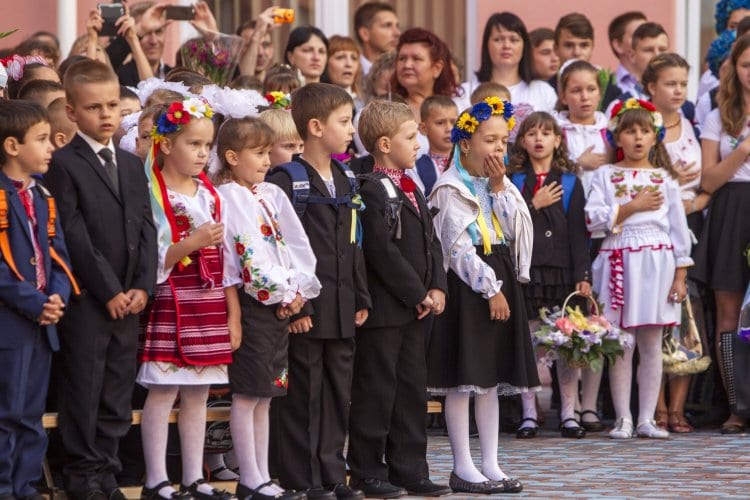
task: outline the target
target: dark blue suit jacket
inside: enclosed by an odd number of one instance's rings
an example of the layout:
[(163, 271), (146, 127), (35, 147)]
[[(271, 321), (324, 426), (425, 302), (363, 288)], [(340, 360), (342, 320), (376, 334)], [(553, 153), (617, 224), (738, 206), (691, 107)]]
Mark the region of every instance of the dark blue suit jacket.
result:
[[(0, 259), (0, 341), (0, 349), (16, 349), (33, 342), (38, 326), (37, 319), (40, 315), (49, 295), (58, 293), (67, 305), (71, 289), (69, 279), (59, 265), (52, 261), (49, 253), (50, 243), (47, 232), (48, 206), (46, 199), (49, 195), (39, 184), (32, 189), (37, 222), (37, 238), (44, 261), (44, 265), (47, 285), (44, 291), (37, 290), (34, 246), (27, 215), (17, 192), (10, 179), (0, 171), (0, 188), (6, 191), (9, 224), (8, 233), (12, 255), (19, 273), (24, 277), (24, 281), (20, 281), (11, 270), (4, 259)], [(69, 264), (69, 260), (59, 219), (55, 222), (56, 236), (51, 243), (62, 259)], [(44, 327), (51, 350), (55, 351), (59, 350), (59, 341), (55, 324)]]

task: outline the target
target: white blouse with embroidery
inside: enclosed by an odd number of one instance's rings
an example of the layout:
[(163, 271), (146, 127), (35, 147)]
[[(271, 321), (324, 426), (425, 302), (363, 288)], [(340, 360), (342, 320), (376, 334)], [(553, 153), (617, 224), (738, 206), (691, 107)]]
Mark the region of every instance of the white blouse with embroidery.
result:
[(306, 300), (318, 297), (321, 285), (315, 274), (316, 260), (305, 231), (288, 198), (282, 190), (273, 184), (261, 183), (250, 189), (231, 181), (216, 188), (225, 199), (225, 230), (224, 256), (225, 264), (224, 287), (243, 285), (244, 291), (263, 304), (290, 304), (298, 293)]
[[(192, 196), (176, 192), (167, 187), (167, 195), (173, 211), (178, 232), (179, 240), (183, 240), (203, 224), (216, 222), (212, 215), (215, 209), (215, 203), (214, 196), (200, 181), (196, 181), (197, 192)], [(164, 283), (172, 272), (172, 267), (166, 269), (165, 265), (167, 252), (172, 245), (171, 241), (169, 245), (158, 244), (158, 253), (157, 284)], [(159, 227), (159, 221), (156, 217), (157, 231), (163, 231), (170, 228)], [(224, 201), (220, 196), (220, 203), (222, 207), (222, 217), (225, 212), (223, 211)], [(163, 238), (157, 240), (162, 243)]]
[[(663, 142), (672, 163), (679, 172), (700, 173), (702, 169), (702, 154), (700, 144), (695, 135), (692, 124), (683, 116), (681, 116), (681, 135), (677, 140), (668, 143)], [(681, 186), (681, 195), (683, 200), (691, 200), (695, 198), (700, 188), (701, 176), (688, 183)]]

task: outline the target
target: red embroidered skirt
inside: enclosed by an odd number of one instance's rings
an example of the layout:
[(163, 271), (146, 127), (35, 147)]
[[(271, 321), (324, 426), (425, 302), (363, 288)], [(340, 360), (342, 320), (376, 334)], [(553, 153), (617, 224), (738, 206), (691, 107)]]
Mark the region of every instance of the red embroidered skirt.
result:
[[(227, 307), (222, 281), (223, 272), (220, 251), (215, 248), (204, 248), (201, 253), (197, 252), (190, 255), (192, 262), (181, 270), (176, 264), (167, 281), (157, 286), (151, 308), (142, 316), (143, 322), (139, 342), (139, 358), (140, 362), (155, 361), (174, 363), (177, 367), (191, 366), (206, 366), (232, 363), (232, 355), (227, 320)], [(207, 278), (211, 278), (215, 286), (208, 288)]]

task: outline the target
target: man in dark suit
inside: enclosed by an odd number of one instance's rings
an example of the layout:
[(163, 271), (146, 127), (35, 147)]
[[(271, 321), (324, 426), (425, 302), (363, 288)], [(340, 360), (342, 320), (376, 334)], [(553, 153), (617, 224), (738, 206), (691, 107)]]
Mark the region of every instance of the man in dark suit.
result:
[(67, 111), (71, 120), (77, 123), (79, 131), (69, 144), (55, 153), (46, 180), (57, 201), (71, 259), (84, 291), (80, 299), (72, 303), (62, 323), (61, 376), (66, 384), (60, 384), (59, 405), (59, 425), (62, 441), (69, 460), (64, 469), (65, 486), (69, 497), (85, 500), (122, 499), (115, 477), (121, 468), (117, 453), (120, 438), (127, 432), (131, 422), (131, 396), (135, 379), (138, 314), (142, 311), (155, 284), (157, 259), (156, 231), (153, 223), (146, 178), (142, 164), (138, 158), (115, 147), (111, 138), (119, 123), (119, 83), (113, 70), (99, 62), (88, 60), (73, 64), (66, 74)]
[(422, 496), (439, 496), (451, 493), (450, 488), (430, 482), (426, 457), (426, 376), (425, 335), (428, 314), (440, 314), (444, 308), (447, 283), (440, 243), (435, 233), (430, 212), (425, 199), (405, 170), (414, 167), (419, 146), (417, 142), (417, 125), (407, 105), (390, 102), (374, 102), (362, 111), (359, 123), (360, 136), (368, 151), (372, 151), (375, 165), (372, 173), (361, 177), (360, 193), (367, 208), (362, 216), (363, 244), (369, 288), (373, 304), (368, 320), (357, 331), (349, 436), (348, 462), (352, 472), (351, 485), (364, 491), (367, 497), (393, 498), (407, 494)]
[[(300, 314), (292, 319), (289, 353), (289, 386), (287, 396), (273, 400), (271, 411), (271, 462), (273, 470), (285, 488), (305, 490), (309, 498), (362, 499), (365, 495), (346, 486), (346, 471), (343, 453), (348, 422), (354, 347), (355, 323), (362, 324), (366, 318), (370, 304), (362, 253), (351, 237), (356, 218), (353, 201), (353, 173), (331, 159), (331, 155), (345, 151), (353, 135), (351, 99), (343, 89), (329, 84), (310, 84), (295, 91), (292, 114), (300, 136), (305, 142), (304, 159), (297, 154), (293, 161), (309, 184), (310, 199), (300, 219), (317, 259), (316, 274), (322, 285), (320, 296), (307, 303)], [(294, 200), (292, 177), (279, 167), (269, 177), (269, 181), (279, 186)]]
[(53, 148), (49, 140), (50, 127), (45, 110), (34, 103), (22, 101), (3, 101), (0, 105), (0, 326), (0, 460), (0, 499), (33, 498), (40, 496), (33, 484), (40, 478), (47, 445), (47, 436), (42, 424), (49, 379), (52, 353), (60, 348), (56, 329), (71, 290), (69, 262), (60, 227), (48, 192), (32, 176), (46, 172)]

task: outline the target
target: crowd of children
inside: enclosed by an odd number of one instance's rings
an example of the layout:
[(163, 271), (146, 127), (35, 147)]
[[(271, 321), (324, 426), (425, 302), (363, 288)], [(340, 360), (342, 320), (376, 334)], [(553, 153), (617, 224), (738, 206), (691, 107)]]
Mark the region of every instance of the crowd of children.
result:
[[(518, 396), (517, 438), (536, 438), (542, 422), (536, 396), (548, 357), (535, 348), (536, 333), (556, 306), (600, 303), (602, 321), (633, 336), (606, 371), (557, 359), (554, 370), (562, 437), (578, 439), (605, 429), (599, 403), (603, 372), (608, 376), (615, 419), (610, 438), (661, 438), (693, 430), (684, 413), (690, 377), (662, 375), (664, 333), (685, 325), (685, 298), (715, 298), (716, 333), (734, 330), (750, 272), (745, 260), (750, 224), (734, 216), (748, 204), (748, 140), (750, 35), (740, 33), (750, 2), (722, 0), (717, 7), (717, 27), (739, 31), (711, 64), (715, 91), (704, 89), (700, 114), (687, 98), (688, 62), (670, 51), (667, 32), (640, 12), (622, 13), (609, 26), (610, 45), (621, 64), (614, 74), (592, 63), (594, 28), (582, 13), (563, 16), (555, 28), (527, 32), (522, 20), (508, 11), (489, 17), (482, 41), (482, 64), (474, 78), (460, 86), (444, 42), (427, 48), (421, 40), (440, 40), (427, 30), (411, 30), (400, 38), (394, 7), (377, 1), (362, 5), (354, 19), (359, 44), (345, 36), (330, 40), (314, 26), (293, 29), (283, 58), (289, 66), (271, 67), (270, 30), (273, 8), (237, 31), (247, 41), (233, 83), (221, 86), (195, 71), (164, 66), (156, 39), (164, 35), (164, 5), (132, 4), (107, 47), (98, 46), (103, 18), (95, 11), (74, 54), (60, 64), (45, 42), (26, 43), (0, 65), (5, 96), (0, 107), (0, 361), (0, 499), (35, 498), (48, 440), (41, 422), (50, 382), (58, 415), (63, 487), (74, 500), (120, 500), (121, 442), (131, 426), (134, 385), (146, 388), (141, 417), (143, 499), (228, 500), (232, 495), (209, 484), (204, 474), (207, 406), (211, 385), (230, 387), (232, 454), (209, 459), (217, 478), (238, 480), (235, 496), (245, 499), (357, 499), (521, 492), (524, 484), (504, 472), (497, 459), (501, 398)], [(448, 486), (430, 481), (425, 419), (429, 396), (441, 396), (454, 464)], [(176, 405), (181, 467), (179, 487), (168, 467), (170, 419)], [(207, 4), (197, 3), (194, 25), (206, 37), (217, 29)], [(481, 467), (472, 458), (469, 439), (472, 414), (478, 431)], [(732, 413), (721, 432), (744, 432), (745, 419)], [(636, 420), (630, 408), (634, 381), (638, 390)]]

